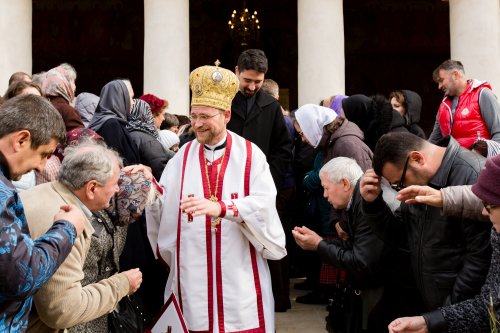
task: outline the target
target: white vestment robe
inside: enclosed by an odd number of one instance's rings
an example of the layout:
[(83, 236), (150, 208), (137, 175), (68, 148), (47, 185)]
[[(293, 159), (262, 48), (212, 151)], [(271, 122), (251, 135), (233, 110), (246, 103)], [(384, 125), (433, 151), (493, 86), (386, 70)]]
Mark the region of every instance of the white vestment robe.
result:
[(165, 291), (167, 297), (172, 291), (177, 297), (188, 328), (191, 332), (275, 332), (274, 317), (274, 303), (267, 259), (282, 259), (286, 254), (284, 232), (275, 207), (276, 189), (265, 156), (258, 147), (234, 133), (227, 131), (226, 149), (218, 161), (220, 165), (217, 196), (227, 207), (226, 215), (215, 229), (211, 227), (211, 217), (205, 216), (190, 217), (179, 210), (180, 199), (191, 195), (208, 198), (215, 192), (215, 185), (210, 186), (204, 147), (195, 140), (184, 145), (169, 162), (159, 181), (165, 192), (158, 203), (147, 209), (148, 236), (157, 256), (166, 262), (171, 268)]

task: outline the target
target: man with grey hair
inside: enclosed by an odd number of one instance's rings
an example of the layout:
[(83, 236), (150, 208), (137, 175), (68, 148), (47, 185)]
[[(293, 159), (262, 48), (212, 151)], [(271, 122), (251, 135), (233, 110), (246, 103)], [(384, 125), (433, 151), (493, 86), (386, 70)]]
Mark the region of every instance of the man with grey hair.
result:
[(83, 230), (85, 217), (76, 207), (65, 203), (61, 205), (54, 204), (51, 214), (46, 215), (47, 224), (45, 230), (36, 236), (30, 234), (22, 202), (11, 181), (17, 180), (24, 174), (34, 169), (42, 171), (49, 156), (55, 149), (57, 144), (65, 139), (65, 129), (61, 116), (45, 98), (33, 95), (25, 95), (12, 98), (0, 106), (0, 271), (0, 332), (25, 332), (34, 294), (52, 275), (70, 252), (75, 239)]
[(75, 204), (87, 217), (84, 232), (77, 239), (71, 253), (49, 281), (39, 291), (35, 297), (36, 312), (30, 316), (28, 329), (32, 332), (55, 332), (102, 316), (112, 311), (123, 297), (134, 293), (139, 287), (142, 281), (142, 274), (137, 268), (116, 274), (97, 282), (82, 286), (84, 264), (95, 231), (90, 220), (97, 218), (92, 213), (109, 206), (111, 197), (118, 191), (118, 180), (122, 163), (118, 153), (92, 141), (85, 141), (76, 146), (68, 146), (65, 150), (65, 155), (61, 168), (58, 181), (43, 184), (22, 193), (22, 197), (31, 234), (35, 237), (44, 232), (50, 225), (49, 218), (56, 207), (62, 204)]
[(384, 266), (382, 260), (384, 249), (384, 244), (372, 231), (361, 210), (361, 202), (362, 198), (359, 191), (359, 180), (363, 174), (361, 167), (353, 159), (345, 157), (337, 157), (329, 161), (321, 168), (320, 173), (321, 184), (324, 189), (324, 196), (334, 208), (343, 210), (346, 215), (348, 240), (344, 241), (340, 239), (325, 240), (313, 231), (305, 227), (295, 227), (292, 233), (298, 245), (305, 250), (317, 250), (323, 260), (347, 272), (345, 287), (348, 294), (343, 295), (346, 300), (356, 302), (355, 297), (361, 302), (361, 307), (349, 310), (342, 324), (345, 332), (356, 332), (355, 327), (361, 325), (362, 329), (375, 332), (383, 331), (388, 325), (379, 314), (370, 316), (372, 311), (382, 298), (384, 280), (383, 275)]

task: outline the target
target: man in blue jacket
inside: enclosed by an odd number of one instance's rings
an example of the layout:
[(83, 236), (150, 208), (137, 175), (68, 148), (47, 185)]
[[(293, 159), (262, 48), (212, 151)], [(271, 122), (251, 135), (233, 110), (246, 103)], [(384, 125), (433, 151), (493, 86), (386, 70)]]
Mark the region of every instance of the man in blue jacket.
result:
[(32, 95), (26, 95), (13, 98), (0, 106), (0, 271), (0, 332), (25, 332), (34, 294), (53, 274), (69, 253), (77, 235), (82, 232), (85, 220), (84, 215), (72, 205), (61, 206), (59, 211), (54, 217), (54, 224), (47, 232), (37, 240), (33, 240), (30, 236), (22, 204), (11, 181), (18, 180), (23, 174), (35, 169), (42, 172), (48, 157), (54, 151), (58, 143), (65, 140), (65, 127), (61, 116), (48, 101), (41, 97)]

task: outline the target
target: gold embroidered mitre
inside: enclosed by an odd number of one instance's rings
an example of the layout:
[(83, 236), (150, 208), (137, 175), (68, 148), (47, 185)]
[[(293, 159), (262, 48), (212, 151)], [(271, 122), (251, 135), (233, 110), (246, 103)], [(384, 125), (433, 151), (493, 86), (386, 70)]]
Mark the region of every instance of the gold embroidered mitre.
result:
[(190, 75), (190, 86), (192, 94), (191, 106), (207, 106), (223, 110), (230, 110), (232, 101), (238, 90), (239, 86), (239, 82), (237, 77), (232, 71), (218, 66), (220, 61), (216, 61), (216, 66), (201, 66), (192, 71)]

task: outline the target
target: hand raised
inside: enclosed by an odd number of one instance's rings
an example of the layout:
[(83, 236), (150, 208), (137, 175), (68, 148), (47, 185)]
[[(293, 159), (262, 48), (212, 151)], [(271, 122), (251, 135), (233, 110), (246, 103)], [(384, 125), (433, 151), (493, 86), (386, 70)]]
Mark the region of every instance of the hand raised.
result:
[(360, 184), (360, 191), (361, 195), (365, 201), (369, 202), (373, 202), (380, 195), (381, 191), (381, 177), (376, 174), (373, 169), (368, 169), (362, 177)]
[(443, 199), (441, 191), (432, 188), (428, 186), (412, 185), (399, 191), (398, 195), (396, 197), (397, 200), (402, 201), (408, 204), (417, 203), (421, 203), (440, 208), (443, 207)]

